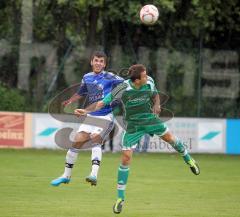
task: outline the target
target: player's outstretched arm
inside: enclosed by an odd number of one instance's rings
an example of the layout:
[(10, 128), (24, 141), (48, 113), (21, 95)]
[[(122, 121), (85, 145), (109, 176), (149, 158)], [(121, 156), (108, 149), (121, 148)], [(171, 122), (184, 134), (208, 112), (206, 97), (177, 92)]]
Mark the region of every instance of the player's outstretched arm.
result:
[(66, 106), (80, 99), (82, 96), (78, 95), (80, 94), (75, 93), (74, 95), (67, 100), (63, 101), (62, 104), (64, 106)]
[(97, 111), (104, 107), (104, 105), (105, 105), (103, 101), (99, 101), (90, 105), (85, 109), (76, 109), (74, 110), (74, 114), (78, 116), (82, 116), (87, 115), (87, 114), (92, 112)]
[(109, 93), (103, 100), (96, 102), (88, 106), (87, 108), (83, 109), (76, 109), (74, 110), (74, 114), (78, 116), (87, 115), (89, 113), (97, 111), (104, 107), (106, 105), (110, 104), (113, 98), (112, 93)]

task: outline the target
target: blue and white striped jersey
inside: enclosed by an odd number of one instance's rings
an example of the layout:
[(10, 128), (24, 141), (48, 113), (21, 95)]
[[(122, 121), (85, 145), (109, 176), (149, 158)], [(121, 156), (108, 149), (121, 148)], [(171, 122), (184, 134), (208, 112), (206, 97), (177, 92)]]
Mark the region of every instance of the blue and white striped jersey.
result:
[[(78, 91), (79, 96), (87, 95), (88, 97), (88, 101), (90, 104), (101, 100), (108, 94), (112, 91), (113, 88), (124, 81), (124, 79), (110, 72), (104, 71), (101, 72), (97, 74), (93, 72), (88, 73), (84, 75), (82, 81), (81, 80), (81, 85)], [(108, 114), (113, 111), (112, 110), (110, 105), (108, 105), (95, 112), (89, 114), (99, 116)]]

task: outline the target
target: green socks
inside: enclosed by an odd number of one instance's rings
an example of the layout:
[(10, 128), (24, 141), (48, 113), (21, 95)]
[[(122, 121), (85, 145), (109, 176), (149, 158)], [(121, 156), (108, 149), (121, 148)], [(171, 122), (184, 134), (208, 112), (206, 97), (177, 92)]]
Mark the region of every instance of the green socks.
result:
[(129, 167), (127, 166), (120, 165), (118, 169), (118, 187), (117, 185), (118, 198), (121, 198), (123, 201), (125, 198), (125, 191), (128, 178), (129, 171)]
[(188, 160), (189, 162), (191, 158), (189, 154), (188, 153), (187, 149), (185, 148), (184, 144), (181, 140), (177, 140), (176, 142), (171, 144), (174, 149), (183, 156), (184, 161), (186, 162), (184, 163), (188, 163)]

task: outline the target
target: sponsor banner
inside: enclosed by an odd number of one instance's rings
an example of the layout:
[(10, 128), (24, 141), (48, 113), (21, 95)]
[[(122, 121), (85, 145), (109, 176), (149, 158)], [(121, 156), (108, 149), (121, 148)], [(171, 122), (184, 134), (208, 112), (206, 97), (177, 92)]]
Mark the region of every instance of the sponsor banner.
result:
[(208, 119), (210, 120), (205, 120), (205, 122), (199, 122), (198, 127), (198, 152), (202, 152), (221, 153), (225, 153), (225, 137), (226, 127), (225, 120), (214, 120)]
[(56, 120), (49, 115), (48, 114), (34, 113), (32, 119), (33, 134), (32, 143), (32, 147), (35, 148), (48, 148), (52, 149), (54, 148), (58, 148), (58, 147), (55, 142), (55, 134), (58, 130), (58, 129), (62, 128), (62, 122)]
[[(240, 120), (209, 119), (189, 118), (174, 118), (166, 123), (173, 134), (183, 141), (190, 152), (199, 153), (217, 153), (240, 154), (239, 136)], [(29, 113), (23, 113), (1, 112), (0, 115), (0, 147), (15, 147), (52, 148), (50, 149), (60, 148), (56, 145), (55, 136), (57, 132), (64, 128), (72, 128), (73, 130), (70, 136), (70, 140), (73, 140), (75, 134), (79, 126), (79, 124), (60, 122), (48, 114), (37, 113), (33, 114)], [(155, 135), (154, 137), (148, 137), (144, 138), (139, 142), (140, 146), (139, 151), (158, 152), (176, 152), (173, 148)], [(114, 150), (121, 150), (120, 146), (122, 135), (121, 129), (114, 137)]]
[[(189, 152), (206, 153), (225, 153), (225, 147), (226, 121), (222, 119), (209, 119), (187, 118), (175, 118), (165, 123), (168, 125), (170, 131), (177, 137), (183, 141)], [(175, 152), (175, 150), (168, 144), (155, 135), (150, 140), (147, 151), (150, 152)]]
[(0, 115), (0, 146), (3, 147), (20, 147), (20, 148), (24, 146), (24, 113), (5, 112), (1, 112)]
[(230, 119), (228, 120), (227, 121), (227, 125), (226, 144), (227, 142), (226, 153), (229, 154), (240, 154), (240, 119)]
[[(60, 147), (56, 144), (55, 140), (55, 136), (57, 132), (63, 128), (69, 127), (68, 128), (73, 128), (73, 132), (71, 134), (69, 139), (73, 141), (74, 136), (76, 132), (79, 127), (79, 124), (61, 122), (55, 119), (51, 116), (49, 114), (35, 113), (32, 118), (32, 130), (33, 128), (32, 147), (35, 148), (46, 148), (55, 149)], [(66, 138), (63, 138), (63, 142), (64, 140)]]

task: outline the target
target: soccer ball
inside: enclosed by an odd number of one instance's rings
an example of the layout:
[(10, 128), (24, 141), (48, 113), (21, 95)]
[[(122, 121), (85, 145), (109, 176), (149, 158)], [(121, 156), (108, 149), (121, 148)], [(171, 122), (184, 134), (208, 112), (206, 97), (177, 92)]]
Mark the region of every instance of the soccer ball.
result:
[(159, 14), (157, 7), (153, 5), (149, 4), (150, 5), (146, 5), (141, 8), (140, 13), (140, 18), (143, 23), (147, 25), (152, 25), (158, 20)]

